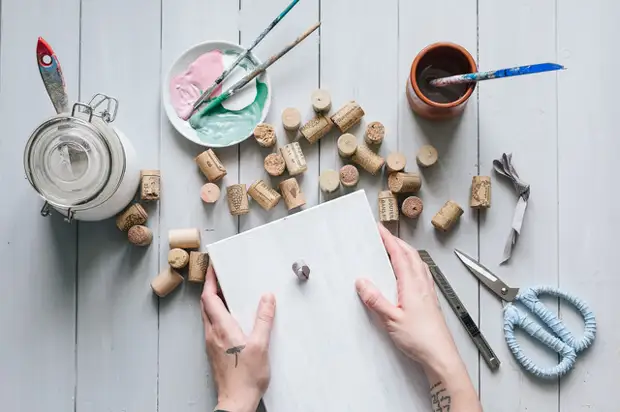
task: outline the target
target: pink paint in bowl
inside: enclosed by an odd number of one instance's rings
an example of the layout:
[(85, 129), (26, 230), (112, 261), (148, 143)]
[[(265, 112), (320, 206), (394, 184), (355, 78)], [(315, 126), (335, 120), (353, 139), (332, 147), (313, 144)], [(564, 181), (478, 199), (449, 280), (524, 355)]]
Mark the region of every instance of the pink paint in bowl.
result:
[[(198, 99), (204, 90), (211, 86), (224, 69), (222, 54), (220, 50), (213, 50), (203, 54), (194, 61), (188, 66), (187, 70), (172, 78), (169, 85), (170, 101), (178, 116), (182, 119), (188, 120), (192, 113), (193, 105)], [(214, 97), (221, 93), (221, 83), (214, 91), (212, 95)]]

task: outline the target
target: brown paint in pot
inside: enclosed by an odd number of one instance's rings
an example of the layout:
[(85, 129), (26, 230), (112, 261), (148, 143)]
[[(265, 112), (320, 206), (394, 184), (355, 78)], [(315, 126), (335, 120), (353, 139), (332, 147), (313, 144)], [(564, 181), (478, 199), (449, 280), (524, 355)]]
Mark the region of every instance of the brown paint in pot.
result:
[(453, 43), (439, 42), (428, 46), (418, 53), (413, 62), (407, 84), (406, 92), (408, 101), (413, 111), (420, 116), (432, 120), (444, 120), (461, 115), (469, 98), (475, 89), (476, 83), (438, 87), (431, 86), (429, 82), (436, 78), (468, 73), (477, 72), (477, 64), (469, 52), (461, 46)]

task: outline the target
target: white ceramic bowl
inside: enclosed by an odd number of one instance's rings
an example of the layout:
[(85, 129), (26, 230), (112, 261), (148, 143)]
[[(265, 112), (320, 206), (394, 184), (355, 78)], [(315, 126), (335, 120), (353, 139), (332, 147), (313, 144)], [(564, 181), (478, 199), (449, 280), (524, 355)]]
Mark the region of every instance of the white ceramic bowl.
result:
[[(186, 71), (190, 64), (203, 54), (216, 50), (240, 53), (246, 49), (237, 44), (224, 41), (209, 41), (193, 46), (176, 59), (165, 77), (162, 87), (162, 100), (165, 111), (169, 120), (177, 131), (187, 139), (197, 144), (208, 147), (226, 147), (238, 144), (251, 136), (251, 131), (248, 133), (230, 132), (223, 138), (211, 138), (207, 135), (199, 132), (191, 126), (189, 122), (179, 117), (171, 101), (170, 88), (170, 81), (176, 76)], [(260, 116), (253, 116), (257, 118), (252, 120), (252, 130), (257, 124), (265, 121), (271, 104), (271, 97), (272, 93), (270, 80), (266, 72), (265, 72), (252, 81), (255, 85), (257, 80), (267, 86), (267, 95)], [(251, 71), (240, 66), (222, 83), (222, 90), (226, 89), (242, 76), (244, 72)], [(240, 96), (234, 96), (223, 103), (224, 108), (228, 105), (233, 107), (239, 104), (232, 101)], [(251, 52), (248, 58), (256, 67), (261, 63)], [(239, 129), (250, 129), (247, 125)], [(231, 109), (232, 113), (240, 112)]]

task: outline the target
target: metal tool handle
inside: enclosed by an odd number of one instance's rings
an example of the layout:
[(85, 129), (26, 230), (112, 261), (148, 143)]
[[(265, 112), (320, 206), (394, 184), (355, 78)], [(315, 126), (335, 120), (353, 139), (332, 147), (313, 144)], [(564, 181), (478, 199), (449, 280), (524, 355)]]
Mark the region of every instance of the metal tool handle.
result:
[(482, 357), (492, 371), (498, 369), (501, 363), (489, 344), (484, 337), (479, 329), (473, 321), (469, 314), (465, 314), (467, 315), (459, 317), (459, 319), (470, 335), (475, 345), (478, 349)]
[(441, 271), (426, 251), (420, 249), (419, 253), (421, 258), (429, 267), (429, 269), (436, 283), (456, 315), (470, 336), (472, 340), (478, 349), (482, 357), (491, 370), (495, 370), (499, 367), (501, 363), (475, 323), (453, 289)]

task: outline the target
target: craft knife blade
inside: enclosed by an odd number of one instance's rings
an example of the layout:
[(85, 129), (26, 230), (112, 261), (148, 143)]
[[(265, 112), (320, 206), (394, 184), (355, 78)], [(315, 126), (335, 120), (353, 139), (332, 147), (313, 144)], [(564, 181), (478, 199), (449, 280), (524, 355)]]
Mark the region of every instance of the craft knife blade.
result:
[(485, 361), (491, 370), (497, 370), (501, 363), (475, 323), (449, 283), (448, 281), (427, 251), (423, 250), (418, 250), (419, 254), (422, 259), (428, 266), (434, 280), (456, 315), (470, 336)]

